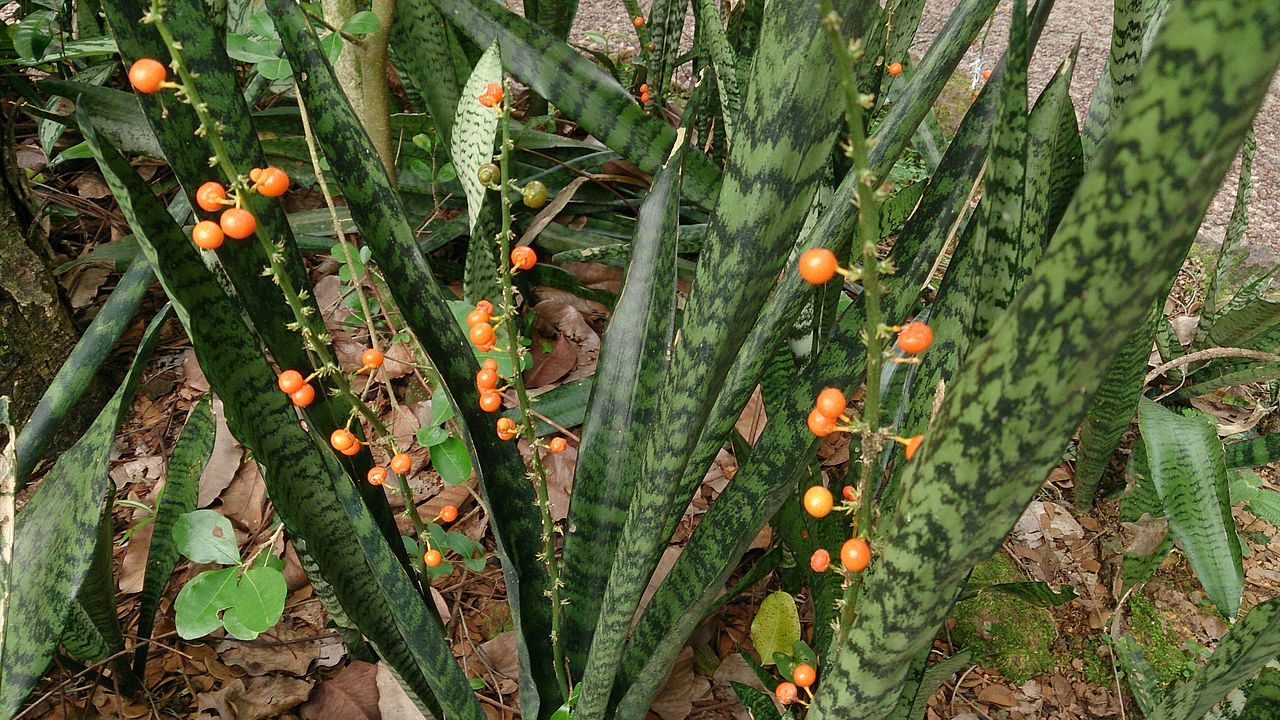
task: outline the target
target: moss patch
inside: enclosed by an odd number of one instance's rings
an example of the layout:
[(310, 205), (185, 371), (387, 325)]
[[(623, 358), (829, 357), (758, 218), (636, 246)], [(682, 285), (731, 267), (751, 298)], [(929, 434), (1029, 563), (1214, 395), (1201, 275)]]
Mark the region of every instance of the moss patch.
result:
[(1128, 601), (1130, 633), (1142, 648), (1147, 660), (1155, 671), (1160, 682), (1164, 684), (1184, 678), (1196, 669), (1196, 655), (1185, 649), (1185, 644), (1177, 634), (1169, 629), (1172, 620), (1165, 617), (1146, 596), (1139, 592), (1133, 594)]
[[(1046, 609), (1033, 606), (1004, 594), (984, 593), (976, 598), (958, 604), (951, 614), (956, 623), (951, 637), (959, 646), (971, 648), (979, 662), (993, 667), (1014, 684), (1021, 684), (1035, 676), (1051, 672), (1056, 662), (1050, 647), (1057, 635), (1053, 615)], [(976, 585), (1023, 581), (1027, 579), (1002, 555), (998, 554), (975, 568), (970, 583)]]

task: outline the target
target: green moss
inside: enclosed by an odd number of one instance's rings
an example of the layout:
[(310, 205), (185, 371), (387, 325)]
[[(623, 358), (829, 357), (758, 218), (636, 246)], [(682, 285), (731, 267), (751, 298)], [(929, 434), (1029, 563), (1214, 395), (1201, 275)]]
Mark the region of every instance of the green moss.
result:
[(1082, 674), (1087, 682), (1104, 687), (1112, 685), (1114, 681), (1113, 668), (1109, 659), (1102, 656), (1099, 652), (1101, 642), (1094, 636), (1085, 644), (1085, 651), (1081, 657), (1083, 664)]
[[(951, 638), (960, 646), (972, 649), (978, 662), (992, 666), (1014, 684), (1022, 684), (1033, 677), (1051, 672), (1055, 665), (1055, 658), (1049, 648), (1056, 636), (1056, 628), (1052, 614), (1048, 610), (1030, 605), (1004, 594), (987, 593), (958, 604), (951, 615), (956, 622)], [(998, 554), (975, 568), (970, 584), (975, 585), (1023, 581), (1027, 579), (1002, 555)]]
[(1160, 682), (1165, 684), (1187, 677), (1196, 668), (1196, 655), (1187, 651), (1181, 638), (1168, 628), (1170, 621), (1143, 593), (1134, 593), (1128, 601), (1130, 633), (1142, 648), (1147, 660), (1155, 671)]

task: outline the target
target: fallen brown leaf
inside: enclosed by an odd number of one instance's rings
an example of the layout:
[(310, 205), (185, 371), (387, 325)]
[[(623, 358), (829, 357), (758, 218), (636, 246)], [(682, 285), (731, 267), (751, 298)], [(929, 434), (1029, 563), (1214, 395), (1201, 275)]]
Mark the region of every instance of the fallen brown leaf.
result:
[(299, 714), (305, 720), (380, 720), (379, 693), (376, 681), (377, 667), (371, 663), (355, 660), (331, 679), (321, 683), (306, 702), (299, 707)]
[(197, 697), (197, 709), (202, 712), (210, 711), (223, 720), (265, 720), (279, 715), (295, 707), (307, 699), (312, 686), (312, 682), (281, 676), (266, 676), (235, 679), (215, 691), (200, 693)]

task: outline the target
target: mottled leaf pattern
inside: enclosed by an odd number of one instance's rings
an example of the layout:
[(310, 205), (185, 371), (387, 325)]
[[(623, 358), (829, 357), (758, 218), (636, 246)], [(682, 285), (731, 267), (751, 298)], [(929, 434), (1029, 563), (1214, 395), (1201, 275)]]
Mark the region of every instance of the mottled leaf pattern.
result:
[(1153, 4), (1147, 0), (1117, 0), (1114, 4), (1114, 24), (1111, 36), (1111, 45), (1107, 65), (1100, 77), (1093, 93), (1083, 129), (1083, 147), (1087, 164), (1093, 157), (1106, 132), (1111, 119), (1118, 116), (1128, 96), (1133, 92), (1143, 51), (1143, 37), (1147, 27), (1147, 6)]
[[(142, 592), (139, 597), (137, 636), (144, 639), (150, 638), (159, 601), (178, 561), (179, 551), (171, 531), (179, 517), (195, 509), (198, 496), (199, 480), (212, 451), (216, 426), (210, 398), (206, 396), (193, 407), (173, 447), (167, 466), (165, 484), (155, 510), (154, 527), (149, 548)], [(149, 645), (139, 641), (134, 654), (134, 673), (144, 678)]]
[[(1236, 623), (1219, 644), (1204, 667), (1190, 680), (1172, 691), (1147, 718), (1151, 720), (1198, 720), (1233, 689), (1254, 675), (1265, 664), (1280, 654), (1280, 597), (1254, 606), (1243, 619)], [(1171, 13), (1169, 20), (1170, 25), (1177, 16)]]
[(1227, 444), (1224, 449), (1226, 464), (1228, 469), (1257, 467), (1280, 460), (1280, 434), (1270, 434), (1257, 437), (1250, 440)]
[(933, 432), (908, 471), (905, 491), (892, 518), (883, 522), (877, 558), (863, 588), (857, 622), (825, 671), (823, 688), (808, 718), (875, 717), (891, 710), (910, 662), (939, 629), (952, 599), (946, 592), (995, 549), (1041, 485), (1100, 382), (1095, 368), (1109, 363), (1130, 332), (1141, 323), (1166, 280), (1172, 276), (1263, 97), (1280, 57), (1280, 46), (1264, 40), (1280, 29), (1280, 8), (1272, 3), (1217, 0), (1173, 5), (1141, 71), (1138, 84), (1081, 184), (1052, 241), (1017, 297), (948, 388)]
[(470, 230), (474, 233), (486, 191), (477, 176), (477, 170), (482, 164), (491, 162), (494, 154), (494, 145), (499, 119), (496, 108), (484, 107), (477, 99), (491, 82), (501, 84), (502, 70), (498, 47), (494, 42), (481, 57), (463, 88), (453, 121), (454, 134), (451, 150), (453, 164), (466, 194)]
[(76, 444), (61, 457), (17, 516), (12, 566), (22, 572), (13, 576), (6, 618), (23, 618), (23, 623), (7, 623), (0, 655), (0, 665), (5, 669), (0, 682), (0, 717), (12, 717), (53, 658), (66, 618), (93, 562), (96, 543), (87, 540), (98, 536), (102, 505), (108, 486), (108, 458), (124, 412), (128, 407), (167, 313), (161, 312), (153, 320), (145, 332), (129, 374)]
[(394, 62), (406, 83), (414, 87), (423, 98), (446, 147), (451, 146), (453, 121), (463, 85), (470, 69), (460, 46), (437, 9), (429, 0), (399, 0), (395, 5), (395, 13), (390, 34), (390, 47)]

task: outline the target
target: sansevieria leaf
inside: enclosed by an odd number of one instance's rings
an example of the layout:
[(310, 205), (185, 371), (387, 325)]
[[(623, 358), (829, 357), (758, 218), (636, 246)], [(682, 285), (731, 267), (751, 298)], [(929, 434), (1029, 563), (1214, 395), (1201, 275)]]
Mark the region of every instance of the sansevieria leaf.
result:
[(483, 54), (462, 90), (462, 98), (457, 107), (453, 123), (455, 131), (451, 151), (454, 167), (466, 193), (469, 227), (474, 234), (486, 190), (477, 175), (477, 171), (482, 164), (491, 162), (499, 118), (495, 108), (486, 107), (476, 100), (490, 84), (501, 84), (502, 70), (497, 44), (493, 43)]
[(1018, 295), (947, 388), (933, 431), (907, 472), (906, 489), (872, 549), (876, 559), (862, 589), (857, 620), (824, 671), (823, 686), (809, 712), (810, 720), (880, 716), (892, 710), (909, 664), (931, 641), (951, 604), (950, 590), (980, 561), (996, 549), (1054, 465), (1100, 380), (1095, 368), (1109, 363), (1129, 333), (1142, 322), (1161, 288), (1176, 271), (1280, 62), (1280, 46), (1266, 39), (1280, 30), (1280, 7), (1267, 0), (1174, 2), (1141, 70), (1137, 88), (1113, 126), (1043, 256)]
[[(193, 407), (174, 445), (168, 461), (164, 485), (156, 507), (142, 591), (139, 597), (137, 636), (144, 640), (151, 637), (158, 603), (178, 561), (179, 553), (172, 531), (178, 518), (196, 509), (200, 478), (212, 451), (216, 426), (210, 398), (206, 396)], [(133, 661), (135, 674), (144, 678), (149, 646), (140, 640), (136, 647)]]
[(213, 390), (222, 398), (232, 432), (254, 455), (276, 508), (288, 531), (304, 540), (321, 573), (328, 579), (341, 606), (403, 680), (407, 688), (430, 706), (441, 708), (451, 717), (479, 720), (483, 715), (443, 635), (438, 619), (429, 612), (349, 478), (330, 450), (318, 428), (309, 432), (300, 425), (297, 412), (276, 386), (275, 373), (238, 311), (200, 260), (199, 251), (173, 222), (147, 185), (115, 150), (101, 142), (82, 108), (80, 128), (93, 149), (101, 171), (172, 300), (187, 307), (186, 330)]
[(12, 717), (53, 658), (65, 621), (93, 561), (103, 500), (107, 493), (109, 456), (124, 410), (128, 407), (168, 312), (162, 312), (152, 321), (144, 335), (128, 375), (79, 441), (64, 453), (17, 516), (12, 565), (22, 571), (13, 575), (6, 620), (21, 618), (22, 622), (7, 622), (0, 653), (0, 717)]
[(1221, 442), (1217, 437), (1215, 420), (1199, 411), (1189, 410), (1184, 416), (1145, 398), (1139, 404), (1138, 419), (1152, 479), (1159, 494), (1171, 530), (1212, 602), (1228, 617), (1234, 618), (1238, 611), (1243, 582), (1241, 551), (1230, 508), (1231, 503)]

